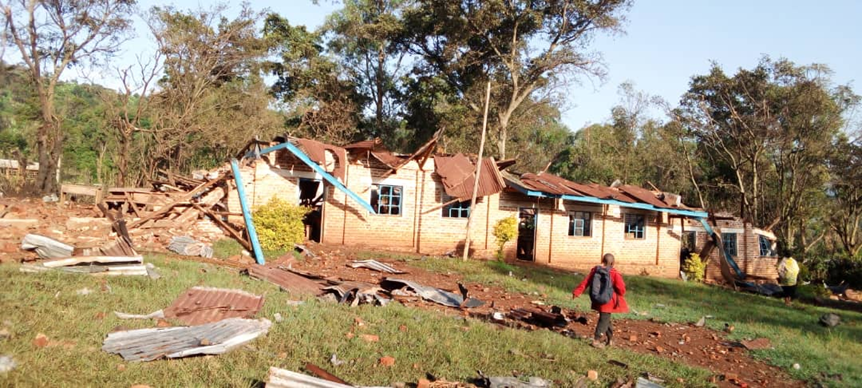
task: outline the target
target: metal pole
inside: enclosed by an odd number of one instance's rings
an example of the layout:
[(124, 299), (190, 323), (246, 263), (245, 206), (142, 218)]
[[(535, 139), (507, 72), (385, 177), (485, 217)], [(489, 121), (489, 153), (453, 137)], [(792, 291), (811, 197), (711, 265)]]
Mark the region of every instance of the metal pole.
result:
[(478, 190), (483, 162), (482, 160), (486, 135), (487, 122), (490, 96), (491, 85), (490, 80), (487, 84), (482, 131), (479, 151), (474, 184), (469, 212), (470, 210), (466, 231), (466, 235), (463, 256), (463, 260), (466, 261), (469, 256), (469, 250), (471, 241), (470, 234), (471, 227)]
[(231, 159), (231, 165), (236, 184), (241, 207), (247, 231), (254, 253), (255, 258), (258, 264), (265, 265), (265, 260), (252, 219), (251, 210), (248, 205), (245, 195), (245, 191), (242, 180), (237, 159)]

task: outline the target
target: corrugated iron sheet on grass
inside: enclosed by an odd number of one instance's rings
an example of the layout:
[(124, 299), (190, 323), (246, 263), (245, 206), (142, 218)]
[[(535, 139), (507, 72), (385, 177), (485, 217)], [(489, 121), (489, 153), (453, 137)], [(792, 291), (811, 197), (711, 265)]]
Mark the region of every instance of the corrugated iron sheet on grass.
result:
[(271, 325), (270, 321), (266, 319), (253, 320), (238, 318), (230, 318), (217, 322), (198, 326), (142, 329), (109, 333), (103, 344), (102, 350), (109, 353), (119, 354), (125, 361), (149, 361), (165, 358), (178, 358), (196, 355), (221, 354), (253, 340), (259, 336), (267, 333)]

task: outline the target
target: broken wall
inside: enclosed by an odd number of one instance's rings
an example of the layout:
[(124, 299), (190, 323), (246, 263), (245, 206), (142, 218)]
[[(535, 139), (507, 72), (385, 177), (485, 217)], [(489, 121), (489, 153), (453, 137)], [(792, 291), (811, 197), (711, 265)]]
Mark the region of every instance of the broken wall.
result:
[[(741, 219), (715, 221), (722, 234), (731, 233), (736, 235), (737, 245), (737, 255), (733, 257), (741, 270), (747, 274), (768, 279), (774, 279), (778, 277), (776, 267), (778, 256), (760, 256), (759, 235), (755, 233), (751, 224), (743, 223)], [(710, 281), (724, 282), (721, 272), (719, 259), (721, 252), (717, 249), (713, 249), (708, 259), (706, 274), (706, 279)], [(685, 231), (690, 232), (696, 232), (696, 252), (699, 253), (710, 238), (700, 223), (693, 220), (686, 220)]]

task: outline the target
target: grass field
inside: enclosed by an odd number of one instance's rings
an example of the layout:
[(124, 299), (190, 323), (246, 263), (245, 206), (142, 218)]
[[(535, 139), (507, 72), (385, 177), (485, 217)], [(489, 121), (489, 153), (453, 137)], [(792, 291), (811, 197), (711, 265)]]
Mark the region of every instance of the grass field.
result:
[[(736, 326), (731, 339), (762, 337), (769, 338), (776, 349), (754, 351), (755, 356), (787, 370), (794, 378), (809, 381), (821, 381), (827, 385), (836, 383), (825, 376), (840, 374), (844, 380), (839, 384), (849, 386), (862, 386), (862, 363), (858, 360), (862, 351), (862, 314), (835, 310), (798, 303), (790, 309), (779, 299), (743, 293), (712, 286), (651, 277), (625, 276), (628, 292), (626, 298), (633, 312), (619, 316), (634, 319), (656, 319), (669, 322), (693, 322), (708, 314), (715, 318), (707, 320), (707, 325), (720, 331), (726, 322)], [(560, 306), (585, 310), (589, 308), (589, 298), (571, 299), (571, 290), (584, 276), (541, 267), (514, 266), (495, 261), (481, 262), (452, 259), (421, 259), (414, 256), (390, 255), (390, 258), (409, 262), (413, 266), (436, 272), (448, 272), (460, 274), (468, 281), (500, 286), (510, 291), (528, 293), (535, 291), (547, 294), (550, 301)], [(842, 316), (842, 325), (831, 330), (818, 325), (819, 316), (832, 311)], [(363, 252), (358, 255), (363, 258), (381, 258), (379, 253)], [(798, 362), (802, 368), (796, 370), (791, 366)]]
[[(12, 336), (0, 342), (0, 354), (12, 355), (19, 367), (0, 376), (0, 386), (128, 386), (139, 383), (154, 386), (254, 386), (264, 379), (270, 365), (300, 371), (305, 362), (313, 362), (352, 383), (366, 385), (390, 385), (396, 382), (415, 382), (428, 373), (451, 380), (469, 380), (480, 370), (489, 375), (510, 375), (513, 371), (559, 381), (562, 386), (571, 386), (591, 369), (599, 371), (601, 387), (618, 378), (632, 377), (648, 371), (667, 380), (667, 386), (707, 386), (710, 372), (657, 357), (618, 349), (596, 351), (583, 342), (543, 330), (532, 332), (504, 329), (495, 325), (392, 304), (386, 307), (359, 306), (354, 308), (312, 300), (298, 306), (290, 306), (291, 295), (270, 284), (239, 276), (234, 270), (158, 256), (147, 258), (159, 268), (162, 279), (114, 278), (105, 280), (111, 291), (103, 291), (102, 279), (62, 273), (21, 274), (15, 265), (0, 265), (0, 308), (3, 312), (1, 324)], [(862, 350), (860, 343), (859, 315), (842, 314), (845, 324), (830, 332), (816, 325), (817, 316), (825, 310), (809, 307), (789, 309), (772, 300), (673, 281), (629, 277), (631, 307), (662, 320), (690, 321), (708, 313), (717, 317), (708, 323), (717, 326), (728, 320), (737, 324), (737, 336), (760, 335), (772, 338), (777, 350), (757, 353), (782, 367), (798, 361), (804, 367), (793, 375), (804, 380), (816, 377), (821, 371), (842, 374), (846, 385), (862, 385), (862, 371), (856, 357)], [(146, 313), (165, 307), (184, 290), (195, 285), (235, 288), (266, 295), (266, 303), (259, 316), (271, 319), (279, 312), (286, 320), (274, 324), (268, 335), (224, 355), (128, 364), (119, 357), (99, 350), (106, 334), (119, 325), (129, 328), (154, 327), (153, 321), (119, 321), (111, 312)], [(570, 275), (545, 269), (527, 269), (494, 263), (432, 260), (410, 260), (411, 265), (436, 271), (461, 273), (470, 281), (499, 285), (513, 291), (547, 293), (552, 301), (570, 307), (586, 308), (586, 298), (572, 301), (568, 295), (574, 280)], [(41, 332), (59, 345), (37, 349), (31, 342)], [(378, 359), (390, 355), (397, 360), (393, 367), (379, 366)], [(630, 365), (628, 371), (606, 363), (612, 358)], [(380, 342), (365, 342), (359, 334), (378, 334)], [(337, 367), (328, 363), (332, 354), (348, 362)], [(76, 291), (87, 287), (94, 292), (79, 296)], [(356, 327), (356, 317), (365, 324)]]

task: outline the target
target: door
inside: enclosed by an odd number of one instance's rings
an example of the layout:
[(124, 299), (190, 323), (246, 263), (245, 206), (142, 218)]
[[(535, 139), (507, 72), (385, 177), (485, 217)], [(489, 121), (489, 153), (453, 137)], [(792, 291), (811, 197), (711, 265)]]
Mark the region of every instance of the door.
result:
[(305, 238), (319, 243), (321, 239), (322, 219), (322, 210), (325, 188), (323, 181), (316, 179), (312, 179), (300, 178), (298, 183), (299, 189), (299, 205), (310, 208), (309, 212), (305, 217), (303, 221), (305, 228)]
[(517, 244), (517, 258), (521, 260), (534, 261), (535, 257), (536, 215), (537, 217), (537, 209), (529, 208), (520, 208), (519, 211), (518, 237)]

